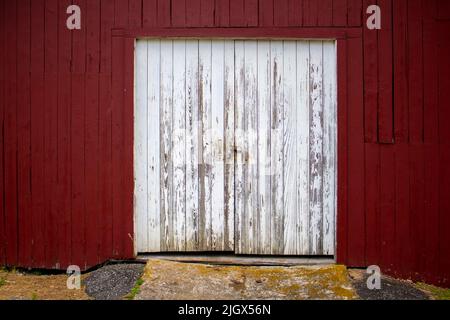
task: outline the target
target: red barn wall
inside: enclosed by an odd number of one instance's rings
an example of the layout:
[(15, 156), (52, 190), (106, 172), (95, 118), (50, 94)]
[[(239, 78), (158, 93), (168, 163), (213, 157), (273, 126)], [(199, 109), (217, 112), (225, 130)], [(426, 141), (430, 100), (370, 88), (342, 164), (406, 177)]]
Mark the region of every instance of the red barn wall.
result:
[[(450, 286), (450, 274), (450, 117), (447, 94), (450, 84), (450, 6), (447, 0), (141, 0), (0, 0), (0, 153), (0, 264), (40, 268), (63, 268), (76, 263), (85, 269), (107, 260), (133, 258), (132, 167), (132, 110), (123, 110), (124, 102), (132, 96), (130, 92), (122, 94), (123, 83), (133, 75), (113, 76), (114, 52), (123, 49), (113, 38), (113, 29), (223, 27), (243, 27), (354, 28), (362, 30), (363, 40), (347, 47), (363, 64), (363, 70), (352, 68), (352, 61), (348, 61), (347, 77), (360, 82), (364, 94), (346, 97), (357, 102), (357, 112), (349, 113), (348, 144), (343, 150), (349, 166), (339, 174), (340, 203), (338, 222), (338, 262), (361, 267), (377, 263), (385, 273)], [(365, 8), (376, 3), (382, 8), (382, 30), (373, 32), (365, 28)], [(73, 3), (82, 7), (82, 30), (70, 31), (65, 27), (67, 6)], [(133, 53), (128, 51), (129, 63), (133, 63)]]

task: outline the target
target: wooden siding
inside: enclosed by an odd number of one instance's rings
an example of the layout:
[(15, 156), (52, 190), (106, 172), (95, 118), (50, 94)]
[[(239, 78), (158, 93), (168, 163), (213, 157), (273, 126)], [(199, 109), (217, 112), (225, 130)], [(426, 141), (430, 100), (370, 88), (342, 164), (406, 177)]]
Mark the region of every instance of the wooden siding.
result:
[[(238, 254), (311, 255), (334, 255), (335, 247), (337, 121), (336, 116), (336, 50), (334, 41), (200, 40), (150, 40), (140, 39), (136, 42), (134, 167), (135, 187), (135, 234), (138, 252), (233, 251)], [(224, 170), (227, 165), (236, 170)]]
[[(135, 29), (157, 27), (168, 30), (201, 27), (265, 27), (276, 28), (297, 27), (307, 33), (318, 27), (330, 32), (350, 27), (363, 32), (363, 39), (352, 38), (338, 44), (338, 52), (345, 52), (349, 60), (339, 57), (339, 103), (346, 102), (343, 110), (338, 104), (339, 130), (338, 157), (349, 165), (338, 170), (338, 261), (355, 267), (378, 263), (384, 272), (449, 286), (450, 277), (449, 218), (449, 126), (444, 125), (448, 115), (446, 91), (449, 71), (449, 26), (450, 8), (446, 0), (405, 0), (377, 1), (383, 9), (383, 28), (379, 32), (364, 29), (367, 0), (306, 1), (244, 0), (217, 0), (206, 6), (200, 1), (140, 0), (28, 0), (4, 1), (0, 3), (0, 151), (0, 264), (63, 269), (73, 262), (85, 268), (112, 258), (129, 258), (133, 256), (132, 199), (133, 185), (132, 108), (124, 109), (132, 97), (133, 88), (127, 87), (132, 73), (125, 74), (134, 54), (112, 33), (118, 28)], [(80, 5), (83, 14), (82, 31), (70, 31), (65, 28), (66, 8), (71, 3)]]

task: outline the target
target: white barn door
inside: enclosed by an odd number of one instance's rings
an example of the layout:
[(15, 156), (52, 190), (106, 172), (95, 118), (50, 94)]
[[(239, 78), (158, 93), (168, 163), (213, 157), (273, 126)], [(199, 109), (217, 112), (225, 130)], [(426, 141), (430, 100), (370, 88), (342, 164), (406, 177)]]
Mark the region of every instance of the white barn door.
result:
[(135, 231), (137, 252), (233, 251), (238, 254), (285, 255), (333, 255), (335, 246), (336, 180), (336, 62), (335, 41), (205, 40), (138, 40), (136, 44), (135, 103)]

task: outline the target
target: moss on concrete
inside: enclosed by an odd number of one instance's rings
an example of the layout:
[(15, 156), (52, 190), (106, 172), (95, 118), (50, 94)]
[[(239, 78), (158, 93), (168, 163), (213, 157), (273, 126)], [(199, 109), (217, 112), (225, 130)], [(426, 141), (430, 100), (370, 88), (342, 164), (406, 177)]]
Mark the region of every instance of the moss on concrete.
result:
[(247, 266), (225, 266), (185, 263), (151, 259), (147, 264), (143, 277), (144, 283), (137, 298), (162, 299), (287, 299), (291, 300), (312, 299), (354, 299), (356, 295), (349, 281), (346, 267), (339, 265), (315, 266), (275, 267)]

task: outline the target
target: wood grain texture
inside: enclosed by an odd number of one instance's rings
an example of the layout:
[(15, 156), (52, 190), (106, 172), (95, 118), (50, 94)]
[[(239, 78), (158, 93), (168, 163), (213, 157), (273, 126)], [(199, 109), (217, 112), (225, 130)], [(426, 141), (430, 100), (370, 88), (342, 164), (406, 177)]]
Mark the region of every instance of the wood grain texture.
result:
[[(143, 40), (139, 40), (136, 47), (135, 150), (135, 209), (138, 252), (179, 251), (234, 251), (239, 254), (274, 254), (291, 255), (306, 254), (333, 255), (335, 243), (336, 179), (337, 139), (336, 120), (336, 54), (334, 41), (288, 41), (160, 40)], [(161, 97), (161, 116), (157, 112), (157, 98)], [(161, 211), (156, 201), (162, 194)], [(159, 222), (164, 232), (158, 233), (156, 229)], [(161, 151), (157, 146), (161, 139)]]

